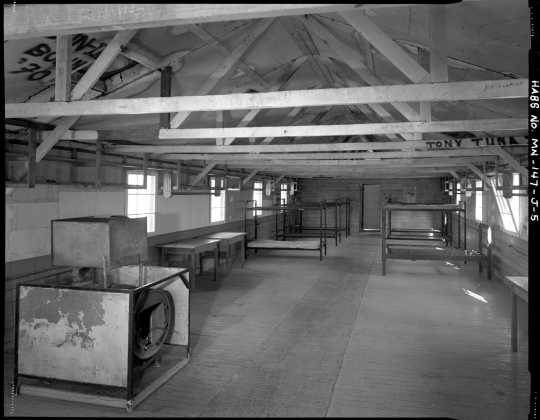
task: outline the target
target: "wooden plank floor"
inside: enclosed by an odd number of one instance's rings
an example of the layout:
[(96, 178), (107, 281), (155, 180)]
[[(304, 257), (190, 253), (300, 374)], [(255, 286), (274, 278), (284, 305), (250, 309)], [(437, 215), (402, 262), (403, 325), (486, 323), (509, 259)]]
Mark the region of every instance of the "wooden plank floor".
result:
[[(202, 290), (192, 294), (192, 358), (189, 364), (129, 415), (124, 410), (24, 396), (12, 400), (5, 386), (4, 413), (19, 416), (172, 416), (355, 416), (446, 416), (462, 419), (515, 419), (527, 417), (529, 388), (526, 340), (521, 340), (519, 352), (513, 355), (510, 350), (510, 296), (504, 285), (478, 277), (475, 263), (461, 268), (439, 261), (416, 262), (388, 260), (387, 277), (380, 276), (379, 241), (376, 235), (354, 235), (336, 247), (329, 247), (327, 257), (321, 262), (309, 252), (273, 251), (249, 257), (243, 270), (235, 267), (224, 279), (220, 290)], [(9, 384), (11, 367), (7, 357), (4, 385)], [(465, 289), (481, 295), (487, 303), (475, 299), (464, 293)], [(520, 321), (526, 321), (526, 308), (520, 307)], [(521, 334), (526, 334), (526, 324), (522, 323)]]

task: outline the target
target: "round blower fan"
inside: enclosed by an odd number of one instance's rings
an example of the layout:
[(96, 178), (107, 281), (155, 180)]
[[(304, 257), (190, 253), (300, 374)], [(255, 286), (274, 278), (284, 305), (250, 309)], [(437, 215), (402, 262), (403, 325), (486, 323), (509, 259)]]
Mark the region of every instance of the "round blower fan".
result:
[(147, 361), (156, 355), (164, 343), (169, 341), (174, 329), (174, 302), (170, 293), (161, 289), (145, 289), (139, 294), (135, 302), (134, 313), (134, 344), (133, 348), (134, 354), (140, 361)]

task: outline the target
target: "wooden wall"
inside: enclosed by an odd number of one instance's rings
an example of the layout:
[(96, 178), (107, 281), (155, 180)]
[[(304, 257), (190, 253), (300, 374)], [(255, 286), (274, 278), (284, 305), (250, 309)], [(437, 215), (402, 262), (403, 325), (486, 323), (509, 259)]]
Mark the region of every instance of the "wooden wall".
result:
[[(445, 198), (441, 191), (439, 178), (415, 180), (360, 180), (356, 179), (346, 180), (304, 180), (299, 183), (298, 200), (313, 202), (324, 200), (332, 200), (347, 197), (351, 198), (351, 232), (359, 232), (361, 227), (362, 209), (362, 185), (380, 185), (379, 207), (387, 200), (406, 202), (445, 202)], [(394, 227), (423, 228), (438, 228), (441, 218), (429, 212), (396, 212), (393, 216), (392, 223)], [(304, 219), (304, 225), (319, 226), (318, 211), (314, 210), (308, 213)], [(333, 225), (333, 211), (328, 211), (328, 224)]]
[[(520, 214), (517, 215), (519, 222), (519, 231), (514, 233), (505, 230), (499, 212), (494, 194), (492, 188), (485, 188), (483, 195), (483, 223), (491, 226), (492, 232), (493, 272), (493, 277), (500, 280), (507, 275), (528, 275), (528, 214), (527, 201), (526, 197), (520, 197)], [(480, 222), (475, 219), (475, 212), (476, 196), (474, 193), (469, 197), (464, 197), (467, 210), (467, 241), (475, 250), (477, 246), (478, 225)]]

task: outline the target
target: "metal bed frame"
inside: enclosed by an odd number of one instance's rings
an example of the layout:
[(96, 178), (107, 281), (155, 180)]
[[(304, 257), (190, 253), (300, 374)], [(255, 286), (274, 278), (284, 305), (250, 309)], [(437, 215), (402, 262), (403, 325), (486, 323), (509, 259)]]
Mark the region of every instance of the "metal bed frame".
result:
[[(310, 237), (317, 236), (315, 232), (322, 230), (326, 233), (326, 238), (334, 238), (336, 246), (342, 239), (342, 231), (347, 238), (350, 233), (350, 201), (348, 198), (344, 200), (328, 201), (324, 201), (316, 203), (296, 203), (289, 207), (294, 213), (294, 225), (289, 223), (283, 227), (283, 232), (285, 232), (285, 236), (294, 237)], [(319, 208), (323, 204), (324, 226), (316, 227), (307, 227), (303, 225), (303, 215), (306, 209)], [(327, 209), (333, 207), (334, 209), (334, 226), (327, 226)], [(342, 207), (345, 207), (345, 225), (343, 222)]]
[[(467, 230), (466, 209), (465, 202), (459, 204), (432, 204), (410, 203), (388, 203), (383, 206), (381, 213), (381, 249), (382, 275), (386, 275), (386, 259), (422, 260), (463, 260), (465, 264), (469, 259), (478, 261), (480, 273), (482, 269), (482, 260), (486, 258), (482, 252), (483, 245), (482, 236), (482, 226), (479, 230), (479, 251), (467, 250)], [(441, 211), (441, 230), (431, 229), (392, 229), (391, 220), (392, 211), (401, 211)], [(451, 214), (455, 212), (457, 219), (457, 248), (453, 247), (453, 227)], [(491, 260), (488, 254), (488, 277), (491, 277)], [(461, 251), (461, 232), (463, 228), (463, 247)], [(487, 251), (490, 255), (490, 245)]]
[[(289, 208), (285, 206), (244, 207), (243, 227), (246, 234), (246, 257), (248, 249), (254, 249), (255, 253), (259, 249), (292, 250), (315, 250), (319, 251), (319, 259), (322, 260), (324, 249), (324, 256), (327, 250), (326, 240), (327, 236), (323, 226), (326, 227), (326, 223), (323, 216), (324, 207), (321, 202), (319, 207), (320, 213), (320, 221), (321, 227), (319, 230), (319, 246), (315, 248), (311, 246), (301, 246), (306, 242), (296, 241), (287, 241), (285, 237), (302, 237), (285, 233), (286, 221)], [(266, 211), (274, 211), (275, 220), (274, 241), (269, 240), (256, 242), (258, 239), (258, 226), (260, 222), (258, 220), (257, 210)], [(249, 235), (247, 216), (248, 211), (253, 211), (253, 236), (251, 239)], [(281, 232), (279, 226), (279, 215), (281, 214), (283, 219)], [(313, 235), (309, 237), (317, 237)]]

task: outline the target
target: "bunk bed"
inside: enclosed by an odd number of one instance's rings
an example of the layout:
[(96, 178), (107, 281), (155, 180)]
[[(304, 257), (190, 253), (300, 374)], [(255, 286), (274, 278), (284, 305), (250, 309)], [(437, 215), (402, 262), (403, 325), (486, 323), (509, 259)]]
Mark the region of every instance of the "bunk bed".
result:
[[(288, 209), (286, 206), (268, 206), (260, 207), (255, 206), (244, 208), (244, 215), (243, 219), (244, 229), (247, 235), (246, 246), (246, 256), (248, 255), (247, 251), (251, 249), (255, 252), (261, 249), (282, 250), (296, 250), (318, 251), (320, 261), (323, 257), (323, 249), (326, 256), (326, 236), (321, 228), (319, 231), (319, 239), (290, 241), (285, 239), (284, 232), (279, 230), (279, 216), (282, 215), (283, 219), (283, 226), (286, 225), (285, 220), (287, 219)], [(273, 211), (275, 224), (274, 233), (274, 240), (268, 239), (259, 239), (258, 236), (259, 217), (257, 211)], [(253, 214), (252, 220), (253, 232), (251, 237), (249, 228), (248, 217), (249, 213)], [(322, 228), (323, 222), (323, 206), (320, 206), (320, 222)]]
[[(328, 226), (327, 214), (329, 206), (327, 202), (322, 201), (318, 202), (292, 203), (286, 208), (285, 212), (284, 221), (291, 218), (287, 216), (293, 213), (295, 221), (300, 221), (293, 225), (285, 222), (279, 236), (285, 240), (288, 238), (310, 238), (322, 236), (325, 255), (326, 255), (327, 238), (335, 238), (336, 246), (338, 245), (338, 238), (337, 211), (336, 214), (336, 222), (334, 226)], [(319, 226), (309, 227), (303, 226), (304, 213), (311, 210), (319, 210)]]
[[(293, 216), (293, 223), (289, 223), (283, 227), (284, 237), (315, 237), (319, 236), (319, 231), (323, 230), (325, 238), (334, 238), (336, 246), (342, 239), (342, 232), (348, 237), (350, 230), (350, 200), (347, 198), (346, 200), (326, 201), (315, 203), (295, 203), (289, 206), (289, 211)], [(304, 213), (310, 209), (317, 209), (322, 205), (323, 207), (323, 222), (322, 226), (304, 226)], [(328, 209), (334, 209), (334, 222), (333, 226), (328, 226), (327, 219), (327, 215)], [(342, 209), (345, 209), (345, 218), (342, 213), (343, 213)]]
[[(478, 262), (480, 271), (482, 271), (482, 262), (487, 257), (482, 253), (483, 247), (483, 229), (481, 224), (479, 231), (479, 250), (468, 250), (467, 245), (467, 224), (465, 203), (457, 204), (447, 204), (395, 203), (388, 203), (383, 206), (381, 213), (381, 249), (382, 275), (386, 275), (386, 260), (391, 259), (414, 260), (431, 260), (462, 261), (466, 264), (468, 260), (474, 260)], [(441, 213), (441, 229), (398, 229), (392, 228), (392, 214), (396, 211), (428, 211)], [(452, 214), (456, 215), (457, 239), (457, 247), (454, 248)], [(489, 275), (491, 271), (488, 259)]]

